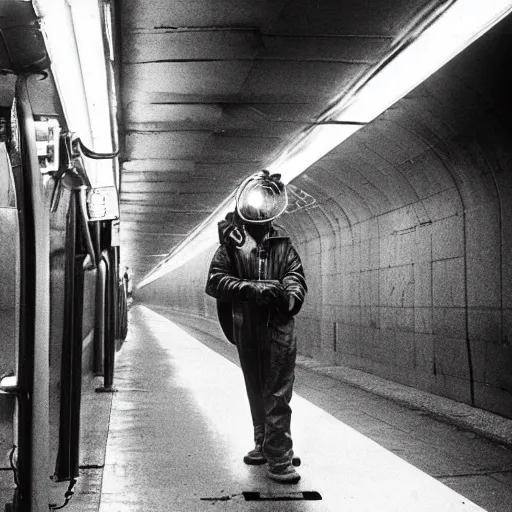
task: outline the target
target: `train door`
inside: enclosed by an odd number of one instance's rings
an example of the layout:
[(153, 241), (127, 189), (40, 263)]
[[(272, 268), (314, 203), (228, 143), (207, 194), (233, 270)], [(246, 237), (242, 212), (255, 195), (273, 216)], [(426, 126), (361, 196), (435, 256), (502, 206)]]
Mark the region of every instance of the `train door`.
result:
[(17, 385), (17, 376), (19, 345), (20, 283), (20, 226), (15, 182), (8, 150), (9, 143), (7, 125), (10, 118), (10, 109), (4, 108), (0, 114), (0, 125), (3, 129), (0, 134), (0, 300), (0, 372), (3, 390), (0, 396), (0, 448), (1, 452), (0, 491), (0, 507), (12, 502), (14, 494), (15, 484), (11, 470), (15, 467), (14, 463), (18, 441), (18, 430), (15, 421), (17, 417), (15, 393)]
[(50, 398), (51, 402), (50, 417), (51, 446), (50, 455), (52, 460), (56, 459), (55, 474), (55, 481), (70, 481), (71, 485), (79, 473), (79, 445), (82, 375), (84, 299), (84, 271), (90, 269), (94, 272), (94, 262), (88, 255), (83, 242), (83, 224), (80, 206), (80, 195), (83, 182), (80, 176), (72, 169), (60, 178), (58, 201), (54, 201), (54, 206), (51, 213), (51, 251), (50, 255), (51, 285), (50, 295), (51, 307), (50, 369)]
[(27, 76), (16, 80), (16, 99), (6, 121), (10, 127), (8, 140), (0, 147), (2, 185), (7, 185), (7, 192), (1, 187), (4, 206), (2, 210), (2, 229), (6, 230), (2, 237), (2, 289), (5, 282), (10, 283), (2, 299), (3, 304), (11, 303), (9, 308), (4, 307), (8, 329), (2, 325), (3, 347), (8, 355), (2, 368), (3, 376), (0, 382), (0, 391), (12, 401), (7, 409), (12, 415), (12, 446), (9, 456), (9, 465), (13, 472), (14, 489), (11, 500), (5, 502), (5, 510), (25, 511), (46, 509), (48, 505), (48, 440), (49, 372), (48, 363), (49, 315), (49, 234), (47, 190), (41, 176), (36, 145), (36, 131), (28, 94)]

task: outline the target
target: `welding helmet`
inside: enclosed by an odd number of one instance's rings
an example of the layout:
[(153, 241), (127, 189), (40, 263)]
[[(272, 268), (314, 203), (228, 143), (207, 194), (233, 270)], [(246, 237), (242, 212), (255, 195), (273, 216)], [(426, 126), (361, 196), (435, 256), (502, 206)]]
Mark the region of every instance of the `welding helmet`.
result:
[(288, 204), (288, 200), (286, 188), (280, 180), (281, 174), (274, 174), (270, 175), (269, 171), (263, 170), (245, 180), (239, 187), (236, 193), (236, 209), (238, 214), (243, 221), (250, 224), (262, 224), (272, 221), (284, 212)]

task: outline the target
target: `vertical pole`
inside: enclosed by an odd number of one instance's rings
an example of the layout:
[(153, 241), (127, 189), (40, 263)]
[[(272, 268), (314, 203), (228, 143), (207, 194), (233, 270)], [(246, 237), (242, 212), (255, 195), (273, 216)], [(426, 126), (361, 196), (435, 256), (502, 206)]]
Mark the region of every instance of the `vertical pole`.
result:
[(104, 370), (103, 363), (104, 359), (105, 335), (105, 305), (106, 283), (106, 265), (103, 259), (99, 258), (98, 269), (96, 281), (95, 325), (94, 370), (96, 375), (104, 375)]
[(114, 327), (112, 311), (113, 305), (112, 261), (110, 259), (109, 252), (106, 248), (102, 253), (101, 265), (105, 267), (105, 278), (103, 282), (105, 283), (104, 298), (104, 319), (103, 326), (104, 348), (104, 366), (104, 385), (100, 388), (96, 388), (95, 392), (114, 392), (117, 390), (113, 387), (115, 352), (116, 349), (115, 344)]
[(113, 385), (115, 349), (115, 339), (113, 329), (112, 315), (113, 311), (113, 302), (112, 277), (113, 263), (110, 259), (107, 251), (105, 251), (104, 256), (107, 261), (106, 286), (106, 294), (105, 309), (106, 313), (105, 332), (104, 370), (104, 386), (106, 390), (111, 390)]
[(120, 337), (120, 311), (119, 307), (120, 299), (119, 274), (119, 266), (118, 247), (112, 247), (110, 251), (112, 256), (113, 263), (112, 268), (112, 273), (111, 277), (113, 292), (113, 304), (112, 313), (114, 321), (113, 338), (117, 348), (117, 344)]

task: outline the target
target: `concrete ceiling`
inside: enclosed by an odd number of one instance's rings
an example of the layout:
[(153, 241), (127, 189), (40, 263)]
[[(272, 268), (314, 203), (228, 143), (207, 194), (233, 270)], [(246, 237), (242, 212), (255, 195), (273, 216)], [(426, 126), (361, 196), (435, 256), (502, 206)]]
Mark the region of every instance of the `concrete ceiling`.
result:
[(441, 2), (428, 0), (247, 0), (126, 0), (122, 5), (121, 22), (122, 56), (121, 77), (124, 142), (121, 188), (122, 242), (124, 263), (130, 267), (136, 283), (209, 215), (243, 178), (268, 166), (295, 137), (318, 119), (320, 115), (358, 79), (379, 63), (418, 14), (426, 7)]

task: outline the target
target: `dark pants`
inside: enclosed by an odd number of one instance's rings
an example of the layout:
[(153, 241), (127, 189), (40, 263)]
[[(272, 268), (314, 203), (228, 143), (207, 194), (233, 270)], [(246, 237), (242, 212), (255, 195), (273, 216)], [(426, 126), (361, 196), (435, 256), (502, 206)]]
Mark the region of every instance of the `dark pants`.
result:
[(293, 319), (289, 319), (285, 324), (277, 326), (268, 322), (268, 314), (265, 319), (252, 314), (250, 319), (245, 318), (241, 323), (234, 322), (234, 332), (247, 391), (254, 428), (255, 442), (263, 444), (263, 452), (271, 469), (290, 464), (293, 456), (293, 446), (290, 429), (291, 411), (289, 404), (292, 396), (296, 355), (296, 344), (293, 332)]

